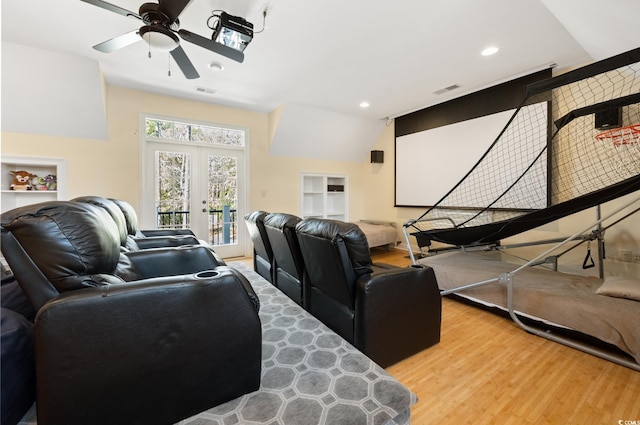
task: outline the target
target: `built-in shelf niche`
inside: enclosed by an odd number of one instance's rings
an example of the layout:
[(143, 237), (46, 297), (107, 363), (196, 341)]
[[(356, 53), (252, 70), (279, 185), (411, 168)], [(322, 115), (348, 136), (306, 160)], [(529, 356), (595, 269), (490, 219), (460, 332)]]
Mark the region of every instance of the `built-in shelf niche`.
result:
[[(5, 212), (19, 207), (36, 203), (57, 200), (67, 200), (67, 188), (66, 184), (67, 178), (66, 160), (59, 158), (52, 158), (21, 156), (2, 155), (1, 160), (1, 186), (0, 190), (1, 198), (1, 212)], [(48, 175), (56, 175), (56, 190), (38, 190), (37, 186), (30, 190), (10, 190), (10, 186), (13, 180), (13, 176), (9, 172), (23, 170), (40, 177), (45, 177)]]
[(300, 186), (301, 188), (301, 201), (300, 214), (302, 218), (314, 217), (334, 219), (344, 221), (348, 221), (348, 176), (344, 175), (308, 173), (302, 173)]

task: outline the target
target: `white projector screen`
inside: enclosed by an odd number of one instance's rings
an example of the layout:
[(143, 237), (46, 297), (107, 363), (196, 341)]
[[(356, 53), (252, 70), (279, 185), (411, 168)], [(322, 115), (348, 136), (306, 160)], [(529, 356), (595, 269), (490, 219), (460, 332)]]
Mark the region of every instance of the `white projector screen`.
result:
[[(402, 136), (396, 138), (396, 188), (396, 206), (428, 207), (434, 205), (466, 175), (496, 139), (516, 110), (512, 109), (506, 111)], [(546, 120), (535, 132), (541, 140), (542, 146), (546, 145), (547, 125)], [(520, 113), (529, 108), (543, 108), (546, 114), (546, 102), (523, 107)], [(460, 205), (460, 207), (485, 207), (482, 202), (475, 202), (472, 198), (467, 205)], [(546, 184), (546, 167), (544, 175), (538, 177), (542, 184)]]

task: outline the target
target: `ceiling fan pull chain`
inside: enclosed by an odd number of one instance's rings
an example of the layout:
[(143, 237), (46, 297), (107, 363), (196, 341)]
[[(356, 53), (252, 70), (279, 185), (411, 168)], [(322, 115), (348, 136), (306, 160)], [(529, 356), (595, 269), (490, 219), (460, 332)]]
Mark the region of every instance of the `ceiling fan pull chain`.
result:
[(170, 70), (171, 62), (171, 56), (172, 55), (168, 54), (168, 74), (169, 78), (171, 75), (171, 68)]
[(151, 44), (150, 42), (151, 36), (150, 32), (148, 35), (149, 39), (148, 46), (148, 58), (151, 58)]

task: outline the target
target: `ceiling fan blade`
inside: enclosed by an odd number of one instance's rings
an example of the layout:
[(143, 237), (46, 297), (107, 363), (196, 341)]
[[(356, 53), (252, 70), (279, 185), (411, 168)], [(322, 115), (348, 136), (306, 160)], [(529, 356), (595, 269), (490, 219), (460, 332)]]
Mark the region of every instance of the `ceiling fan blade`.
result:
[(80, 0), (86, 3), (91, 4), (110, 11), (124, 16), (131, 17), (141, 20), (142, 19), (138, 14), (122, 8), (101, 0)]
[(171, 55), (178, 65), (187, 79), (196, 79), (200, 77), (199, 74), (188, 57), (180, 45), (173, 50), (171, 51)]
[(179, 16), (186, 7), (190, 2), (192, 0), (159, 0), (159, 10), (163, 13), (168, 17), (170, 21), (169, 23), (173, 23)]
[(138, 41), (142, 40), (138, 33), (138, 29), (132, 31), (111, 39), (93, 46), (93, 48), (99, 51), (106, 53), (111, 53), (119, 49), (133, 44)]
[(180, 29), (178, 33), (182, 39), (197, 45), (213, 52), (221, 55), (238, 62), (242, 63), (244, 60), (244, 53), (236, 50), (199, 35), (186, 30)]

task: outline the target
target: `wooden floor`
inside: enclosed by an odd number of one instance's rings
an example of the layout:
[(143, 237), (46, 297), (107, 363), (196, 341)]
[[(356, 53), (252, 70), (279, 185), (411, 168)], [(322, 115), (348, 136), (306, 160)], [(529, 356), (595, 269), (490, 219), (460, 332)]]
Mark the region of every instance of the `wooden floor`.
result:
[[(640, 373), (554, 342), (526, 333), (509, 320), (482, 310), (445, 298), (443, 302), (442, 334), (440, 343), (386, 369), (387, 371), (415, 393), (419, 399), (412, 409), (412, 425), (507, 424), (532, 424), (593, 425), (640, 424)], [(403, 266), (410, 264), (406, 251), (373, 248), (373, 261)]]
[[(386, 369), (417, 395), (419, 400), (412, 410), (412, 425), (445, 424), (617, 424), (621, 421), (635, 421), (640, 425), (640, 373), (568, 347), (525, 332), (509, 320), (482, 310), (445, 298), (443, 304), (441, 343)], [(400, 265), (410, 264), (406, 250), (373, 250), (374, 261)]]

